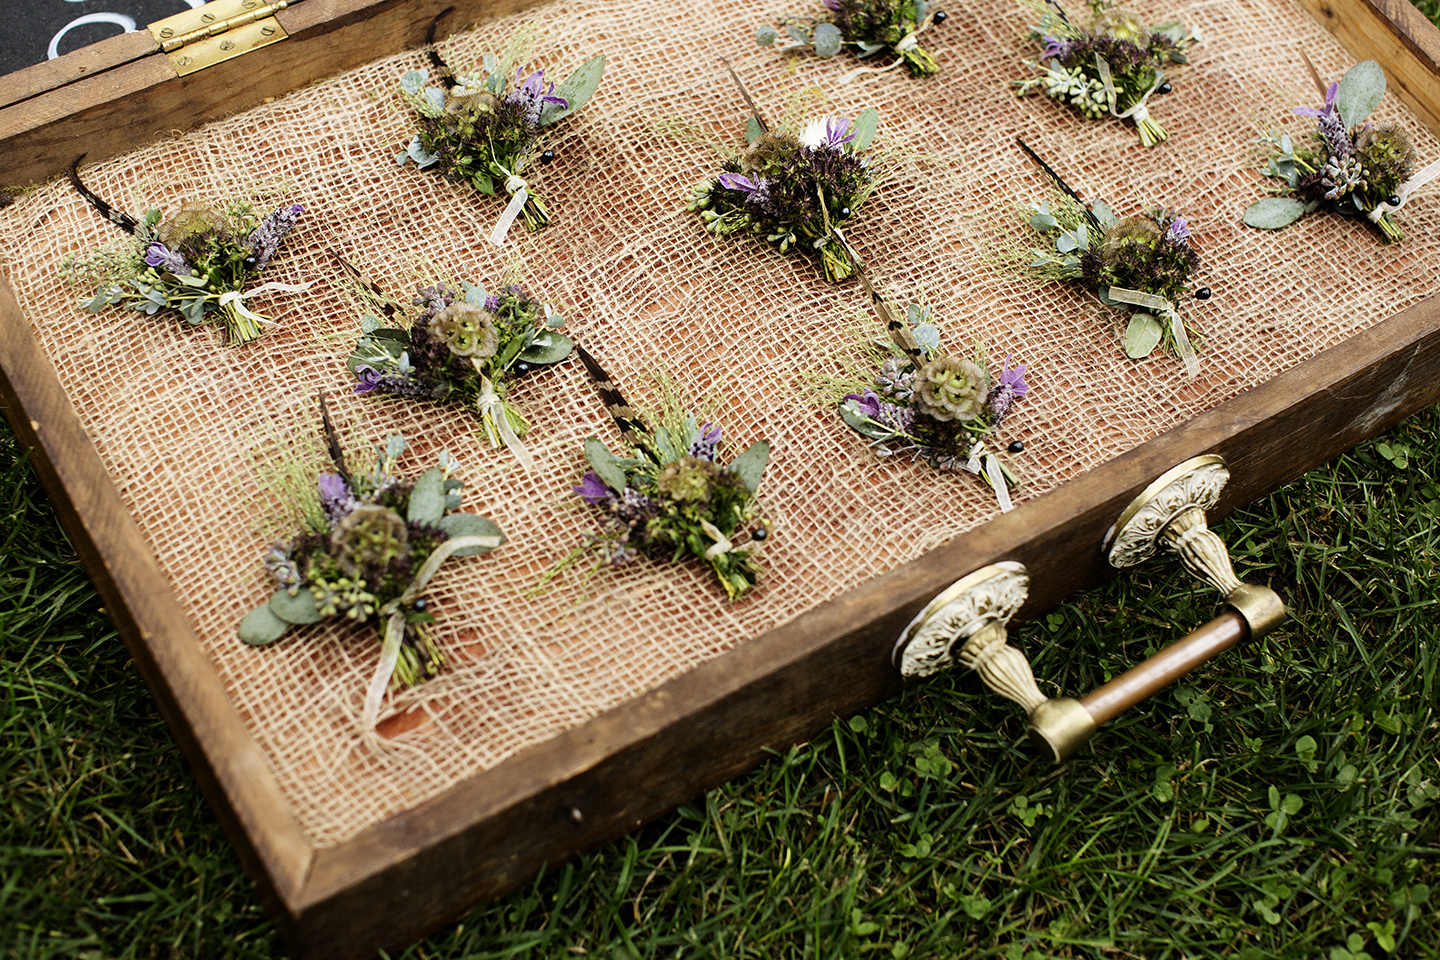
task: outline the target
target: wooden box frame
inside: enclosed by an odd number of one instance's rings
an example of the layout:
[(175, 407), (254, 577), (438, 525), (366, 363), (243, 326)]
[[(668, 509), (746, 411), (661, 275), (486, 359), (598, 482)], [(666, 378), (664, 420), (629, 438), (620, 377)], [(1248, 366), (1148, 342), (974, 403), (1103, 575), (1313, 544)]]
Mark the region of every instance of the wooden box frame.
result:
[[(765, 747), (784, 746), (896, 692), (901, 681), (889, 663), (893, 640), (923, 604), (960, 575), (997, 560), (1021, 560), (1033, 574), (1024, 620), (1111, 575), (1098, 547), (1105, 530), (1128, 501), (1157, 475), (1194, 455), (1220, 452), (1234, 475), (1216, 514), (1225, 514), (1440, 399), (1440, 296), (1430, 298), (1082, 476), (612, 710), (458, 783), (429, 802), (386, 819), (333, 848), (311, 847), (163, 578), (7, 284), (0, 282), (0, 391), (67, 530), (193, 770), (294, 956), (339, 959), (398, 947), (573, 854), (623, 834), (758, 762)], [(172, 129), (187, 129), (376, 57), (422, 44), (426, 27), (445, 5), (455, 8), (456, 23), (520, 10), (533, 0), (304, 0), (277, 14), (290, 40), (181, 78), (146, 33), (127, 34), (5, 78), (0, 87), (0, 136), (10, 183), (44, 179), (63, 171), (83, 141), (119, 153)], [(1440, 134), (1440, 33), (1405, 0), (1300, 0), (1357, 58), (1379, 58), (1395, 90), (1422, 121)]]

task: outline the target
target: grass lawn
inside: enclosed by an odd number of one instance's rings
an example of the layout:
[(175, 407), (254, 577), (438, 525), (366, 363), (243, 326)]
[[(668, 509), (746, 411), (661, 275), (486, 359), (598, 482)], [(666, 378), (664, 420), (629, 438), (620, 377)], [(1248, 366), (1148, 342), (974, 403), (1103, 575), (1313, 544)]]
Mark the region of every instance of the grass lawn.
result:
[[(1029, 960), (1050, 957), (1331, 957), (1440, 957), (1440, 840), (1440, 584), (1434, 574), (1440, 540), (1440, 408), (1431, 409), (1220, 524), (1244, 577), (1269, 583), (1289, 600), (1294, 619), (1259, 645), (1229, 653), (1119, 720), (1064, 767), (1033, 758), (1018, 713), (961, 672), (940, 677), (833, 728), (627, 838), (580, 858), (404, 953), (415, 958), (596, 956), (688, 957), (996, 956)], [(277, 957), (281, 948), (8, 429), (0, 437), (0, 869), (0, 957)], [(1170, 564), (1159, 564), (1074, 599), (1017, 635), (1042, 677), (1070, 693), (1084, 692), (1210, 615), (1214, 601)]]

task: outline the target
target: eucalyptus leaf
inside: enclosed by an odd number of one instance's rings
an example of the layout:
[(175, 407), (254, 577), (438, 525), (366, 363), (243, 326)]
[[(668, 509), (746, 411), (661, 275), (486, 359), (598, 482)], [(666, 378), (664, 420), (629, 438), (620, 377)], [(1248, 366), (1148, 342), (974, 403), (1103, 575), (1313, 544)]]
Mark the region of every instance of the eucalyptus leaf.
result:
[(286, 589), (279, 590), (269, 599), (268, 608), (275, 616), (289, 624), (307, 624), (319, 621), (322, 617), (312, 592), (308, 589), (302, 587), (293, 597)]
[(432, 467), (421, 474), (414, 484), (409, 497), (407, 512), (407, 521), (431, 524), (435, 524), (444, 516), (445, 502), (444, 477), (439, 467)]
[(488, 295), (483, 284), (473, 284), (462, 280), (461, 285), (465, 302), (469, 305), (483, 308)]
[(897, 436), (894, 430), (871, 419), (865, 414), (843, 401), (838, 408), (839, 414), (846, 424), (862, 435), (870, 439), (883, 442), (891, 439)]
[(536, 335), (535, 339), (519, 355), (519, 359), (525, 362), (535, 364), (546, 364), (559, 362), (569, 356), (574, 343), (567, 337), (550, 329)]
[(1030, 226), (1036, 230), (1042, 232), (1046, 232), (1058, 228), (1058, 222), (1053, 215), (1046, 213), (1037, 213), (1030, 218)]
[(497, 70), (491, 72), (486, 81), (485, 86), (487, 91), (493, 95), (499, 97), (503, 93), (506, 79), (506, 74)]
[(1108, 229), (1118, 223), (1118, 218), (1111, 207), (1105, 201), (1097, 199), (1092, 202), (1091, 211), (1102, 229)]
[[(505, 539), (504, 533), (496, 523), (488, 518), (476, 514), (462, 513), (455, 513), (444, 516), (436, 525), (450, 538), (465, 536), (497, 536), (502, 544)], [(458, 549), (450, 556), (457, 557), (477, 555), (489, 552), (493, 547), (480, 545)]]
[(813, 40), (815, 52), (818, 56), (825, 58), (832, 57), (839, 53), (842, 41), (841, 31), (833, 23), (823, 22), (816, 25)]
[(1132, 317), (1126, 331), (1124, 340), (1127, 356), (1134, 359), (1144, 358), (1152, 352), (1161, 340), (1164, 329), (1153, 314), (1137, 311)]
[(1064, 253), (1074, 251), (1079, 245), (1074, 233), (1067, 231), (1062, 231), (1056, 241), (1057, 251)]
[(435, 87), (427, 87), (424, 92), (423, 96), (426, 103), (435, 116), (443, 115), (445, 111), (445, 95), (443, 91)]
[(561, 313), (548, 304), (544, 304), (545, 324), (547, 328), (556, 329), (563, 327), (565, 323), (565, 319)]
[(360, 322), (362, 333), (372, 333), (380, 328), (380, 320), (371, 314), (366, 314), (361, 317)]
[(738, 476), (752, 494), (757, 490), (770, 454), (770, 446), (767, 441), (761, 440), (751, 445), (730, 463), (726, 470)]
[(406, 445), (403, 435), (399, 434), (388, 434), (384, 453), (386, 458), (392, 461), (400, 457), (404, 450)]
[(790, 24), (786, 26), (786, 31), (790, 38), (796, 42), (802, 44), (807, 44), (811, 42), (810, 33), (805, 28), (798, 24)]
[(267, 645), (279, 639), (288, 629), (290, 625), (272, 612), (267, 602), (249, 613), (241, 620), (237, 631), (240, 639), (248, 644), (259, 646)]
[(487, 51), (482, 56), (481, 61), (482, 69), (487, 75), (496, 73), (500, 67), (498, 57), (492, 52)]
[(444, 481), (445, 501), (445, 508), (446, 512), (460, 508), (462, 500), (463, 482), (453, 477)]
[(1339, 82), (1336, 104), (1341, 120), (1347, 130), (1351, 127), (1364, 121), (1378, 105), (1385, 91), (1386, 83), (1383, 70), (1374, 59), (1361, 62), (1348, 70)]
[(856, 118), (851, 130), (856, 136), (850, 143), (851, 152), (868, 148), (873, 141), (878, 128), (879, 117), (877, 108), (870, 107), (860, 113)]
[(85, 310), (89, 313), (94, 314), (99, 312), (110, 305), (110, 301), (108, 295), (103, 291), (85, 304)]
[(403, 92), (410, 95), (418, 95), (428, 79), (428, 71), (424, 69), (417, 69), (406, 72), (400, 79), (400, 87)]
[(1293, 142), (1291, 138), (1288, 134), (1282, 134), (1280, 140), (1280, 147), (1283, 153), (1293, 158), (1294, 153)]
[(746, 120), (746, 138), (748, 144), (752, 144), (760, 138), (764, 132), (760, 120), (756, 117), (752, 115)]
[(757, 44), (761, 46), (771, 46), (778, 38), (778, 33), (773, 26), (768, 25), (764, 25), (757, 30), (756, 39)]
[(862, 59), (879, 53), (889, 48), (885, 44), (863, 41), (856, 41), (856, 44), (859, 49), (858, 57)]
[(603, 54), (591, 58), (570, 74), (556, 88), (553, 95), (566, 100), (566, 106), (548, 103), (542, 107), (537, 124), (543, 127), (554, 123), (572, 114), (585, 104), (598, 87), (602, 79), (606, 60)]
[(1077, 225), (1075, 232), (1076, 241), (1080, 249), (1088, 251), (1090, 249), (1089, 238), (1089, 232), (1086, 224), (1083, 222)]
[(439, 161), (438, 155), (429, 153), (422, 147), (418, 134), (412, 140), (407, 149), (408, 156), (415, 161), (418, 167), (423, 170)]
[(915, 339), (927, 354), (933, 354), (939, 349), (940, 341), (940, 335), (938, 329), (934, 324), (922, 323), (913, 327), (913, 334)]
[(1246, 225), (1261, 229), (1280, 229), (1296, 221), (1306, 211), (1306, 204), (1302, 201), (1287, 197), (1270, 197), (1258, 201), (1247, 208), (1243, 216), (1243, 221)]
[(586, 458), (591, 467), (604, 483), (617, 493), (623, 493), (627, 485), (623, 463), (599, 438), (592, 437), (585, 439), (584, 448)]

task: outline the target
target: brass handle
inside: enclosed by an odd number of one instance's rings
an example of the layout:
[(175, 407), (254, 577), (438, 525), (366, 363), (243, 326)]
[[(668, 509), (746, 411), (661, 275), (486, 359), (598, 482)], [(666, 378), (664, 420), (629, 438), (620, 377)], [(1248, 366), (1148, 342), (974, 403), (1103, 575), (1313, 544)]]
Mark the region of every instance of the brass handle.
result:
[(1058, 761), (1070, 755), (1093, 734), (1096, 728), (1232, 646), (1267, 634), (1283, 621), (1286, 612), (1280, 597), (1268, 588), (1243, 583), (1236, 577), (1225, 544), (1207, 525), (1206, 510), (1214, 506), (1230, 476), (1223, 459), (1215, 454), (1190, 459), (1162, 475), (1135, 498), (1106, 535), (1104, 547), (1112, 566), (1129, 567), (1164, 549), (1176, 553), (1188, 571), (1220, 592), (1228, 609), (1213, 620), (1079, 700), (1057, 700), (1030, 716), (1031, 737), (1048, 746)]

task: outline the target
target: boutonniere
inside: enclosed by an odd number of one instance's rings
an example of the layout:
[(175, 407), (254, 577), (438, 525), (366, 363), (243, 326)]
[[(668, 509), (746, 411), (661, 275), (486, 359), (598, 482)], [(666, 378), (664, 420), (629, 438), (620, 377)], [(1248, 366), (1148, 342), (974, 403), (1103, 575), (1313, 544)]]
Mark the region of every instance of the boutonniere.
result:
[(904, 63), (912, 76), (930, 76), (940, 71), (938, 62), (919, 45), (918, 36), (929, 24), (940, 25), (947, 17), (943, 11), (930, 12), (927, 0), (823, 0), (827, 13), (817, 17), (792, 16), (784, 18), (778, 28), (766, 24), (757, 30), (756, 41), (761, 46), (776, 45), (782, 28), (787, 38), (776, 48), (782, 53), (810, 48), (820, 58), (834, 57), (845, 46), (853, 47), (858, 57), (863, 59), (887, 53), (894, 53), (898, 58), (886, 67), (872, 70), (878, 73)]
[[(909, 304), (902, 314), (895, 312), (873, 286), (862, 268), (859, 275), (886, 330), (891, 343), (879, 349), (883, 359), (868, 349), (869, 359), (881, 359), (877, 372), (869, 362), (851, 366), (845, 376), (820, 378), (836, 393), (845, 392), (838, 402), (838, 413), (845, 423), (866, 438), (880, 455), (909, 454), (943, 470), (963, 470), (982, 476), (993, 488), (1003, 513), (1013, 509), (1007, 483), (1018, 481), (1001, 460), (997, 438), (1002, 422), (1030, 392), (1025, 364), (1011, 365), (1014, 355), (1007, 355), (997, 371), (983, 346), (977, 344), (969, 357), (946, 352), (928, 306)], [(1008, 452), (1019, 453), (1025, 448), (1018, 439), (1008, 444)]]
[(419, 287), (407, 310), (386, 295), (377, 285), (363, 280), (354, 266), (331, 253), (383, 318), (368, 313), (360, 319), (361, 334), (346, 363), (358, 381), (354, 389), (356, 394), (402, 396), (462, 405), (478, 415), (491, 446), (506, 445), (528, 470), (533, 463), (520, 438), (529, 430), (529, 423), (509, 398), (515, 381), (539, 367), (561, 361), (570, 354), (574, 343), (560, 331), (565, 319), (552, 305), (532, 298), (522, 286), (508, 283), (489, 293), (482, 284), (461, 282), (457, 288), (443, 281)]
[(1417, 154), (1408, 134), (1396, 124), (1365, 122), (1385, 94), (1385, 74), (1376, 61), (1369, 59), (1349, 69), (1340, 81), (1325, 84), (1307, 57), (1305, 61), (1324, 101), (1322, 108), (1296, 107), (1293, 114), (1315, 118), (1316, 124), (1307, 141), (1297, 145), (1288, 134), (1271, 129), (1258, 142), (1272, 151), (1264, 174), (1282, 180), (1284, 185), (1273, 188), (1274, 196), (1258, 201), (1245, 210), (1244, 223), (1260, 229), (1280, 229), (1322, 206), (1347, 216), (1362, 216), (1379, 229), (1385, 243), (1399, 241), (1404, 235), (1390, 214), (1404, 206), (1411, 194), (1440, 174), (1440, 159), (1417, 172)]
[(458, 464), (443, 451), (437, 465), (410, 479), (397, 476), (396, 463), (406, 446), (403, 436), (391, 435), (384, 446), (375, 448), (375, 465), (369, 472), (351, 469), (335, 432), (322, 393), (320, 403), (332, 471), (319, 473), (295, 506), (304, 527), (291, 541), (274, 544), (263, 559), (278, 586), (271, 598), (240, 620), (239, 639), (256, 646), (274, 643), (292, 627), (340, 616), (358, 623), (378, 622), (383, 632), (382, 655), (362, 708), (362, 730), (373, 730), (384, 693), (395, 680), (401, 687), (416, 684), (438, 673), (445, 659), (425, 628), (435, 620), (422, 593), (445, 560), (489, 552), (505, 541), (496, 523), (479, 515), (459, 512), (463, 483), (452, 475)]
[(589, 469), (572, 491), (602, 514), (602, 525), (546, 575), (547, 579), (587, 554), (597, 556), (594, 568), (627, 563), (641, 555), (678, 561), (687, 557), (708, 563), (730, 600), (739, 599), (753, 587), (761, 574), (756, 551), (769, 534), (768, 524), (759, 516), (755, 496), (771, 451), (767, 441), (757, 441), (726, 463), (721, 460), (722, 427), (685, 413), (651, 430), (593, 358), (583, 348), (576, 349), (627, 446), (618, 455), (596, 436), (585, 439), (584, 450)]
[(776, 245), (783, 254), (796, 249), (818, 258), (827, 281), (839, 282), (852, 276), (853, 268), (838, 231), (857, 211), (874, 186), (874, 175), (865, 152), (873, 141), (878, 124), (878, 112), (872, 107), (853, 119), (830, 116), (813, 118), (797, 131), (767, 124), (742, 86), (740, 91), (752, 112), (746, 131), (746, 146), (726, 157), (719, 175), (692, 188), (686, 209), (699, 213), (707, 231), (717, 236), (754, 235)]
[(314, 283), (288, 284), (274, 282), (247, 289), (254, 278), (266, 268), (305, 208), (298, 203), (288, 204), (260, 217), (249, 202), (188, 200), (169, 212), (152, 207), (140, 220), (114, 208), (86, 187), (77, 173), (83, 154), (72, 163), (69, 174), (74, 189), (103, 216), (133, 236), (135, 242), (126, 250), (98, 250), (83, 258), (68, 259), (62, 267), (72, 281), (98, 284), (96, 295), (85, 306), (90, 314), (115, 305), (152, 316), (163, 308), (176, 309), (190, 325), (223, 322), (230, 343), (245, 343), (258, 337), (270, 319), (249, 309), (245, 300), (272, 292), (301, 292)]
[(605, 56), (595, 56), (570, 73), (559, 85), (547, 81), (541, 68), (527, 74), (487, 52), (477, 73), (454, 75), (433, 47), (436, 21), (431, 24), (427, 42), (439, 85), (429, 85), (429, 70), (409, 70), (400, 79), (400, 93), (417, 113), (418, 133), (395, 157), (400, 165), (413, 160), (421, 171), (434, 168), (449, 179), (467, 182), (479, 192), (494, 197), (502, 191), (512, 198), (488, 239), (501, 246), (516, 217), (523, 215), (527, 228), (536, 232), (551, 221), (545, 202), (524, 175), (536, 158), (543, 164), (553, 159), (553, 151), (540, 151), (544, 130), (582, 108), (602, 80)]
[[(1199, 267), (1200, 259), (1191, 238), (1187, 219), (1169, 208), (1151, 208), (1120, 218), (1106, 202), (1097, 199), (1088, 204), (1042, 159), (1021, 140), (1016, 142), (1046, 173), (1063, 194), (1053, 201), (1032, 203), (1027, 212), (1029, 225), (1049, 241), (1048, 247), (1023, 249), (1028, 273), (1045, 280), (1078, 280), (1092, 290), (1105, 305), (1130, 308), (1133, 312), (1124, 337), (1127, 356), (1138, 359), (1148, 356), (1157, 346), (1181, 359), (1191, 380), (1199, 374), (1192, 338), (1199, 335), (1182, 320), (1174, 304), (1187, 292), (1191, 274)], [(1204, 300), (1212, 296), (1209, 287), (1194, 290), (1193, 297)]]
[(1201, 40), (1197, 32), (1188, 30), (1177, 20), (1146, 27), (1134, 14), (1104, 0), (1091, 0), (1091, 23), (1085, 28), (1073, 22), (1055, 0), (1029, 4), (1039, 17), (1030, 35), (1041, 47), (1039, 60), (1025, 62), (1035, 75), (1014, 83), (1022, 97), (1037, 89), (1093, 119), (1107, 115), (1134, 123), (1143, 145), (1152, 146), (1167, 138), (1167, 132), (1149, 115), (1147, 103), (1152, 94), (1171, 91), (1163, 69), (1167, 65), (1188, 63), (1184, 48)]

